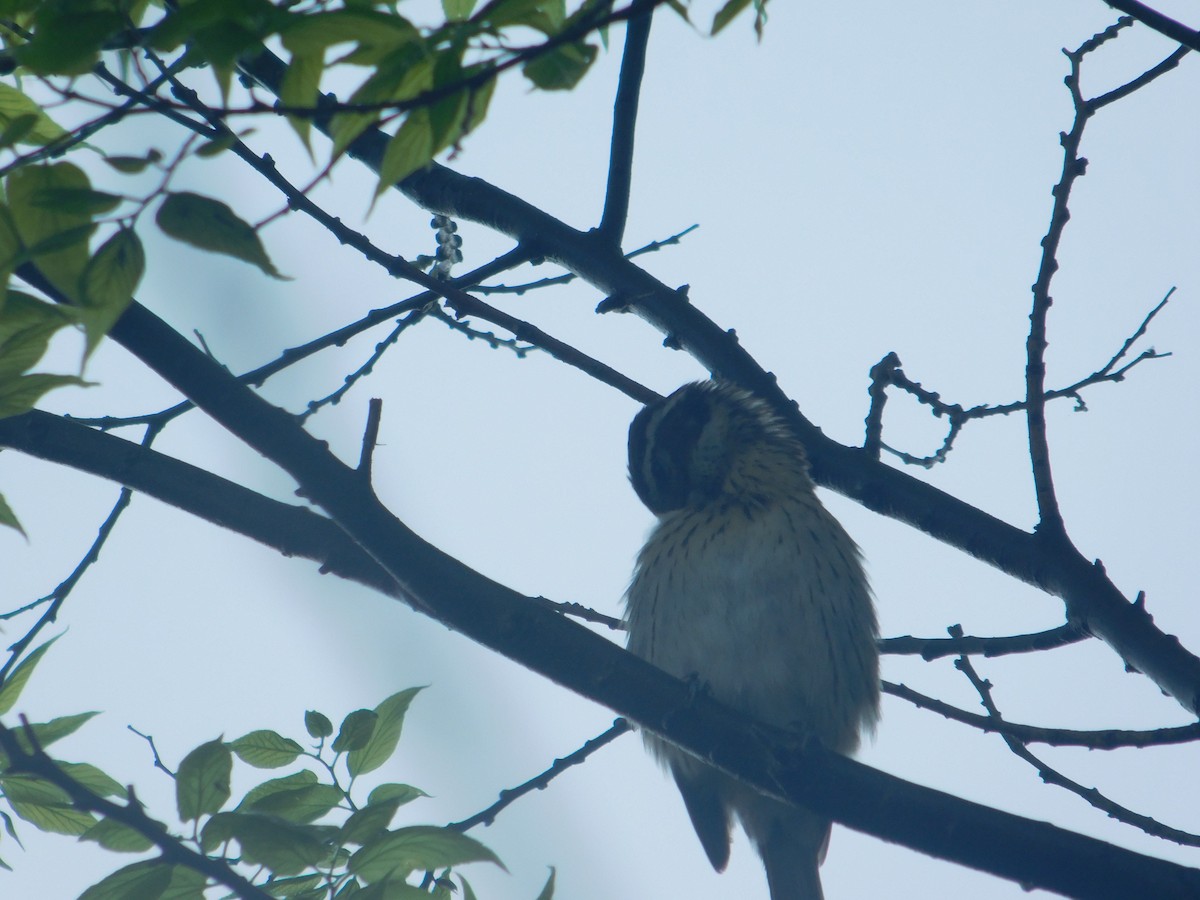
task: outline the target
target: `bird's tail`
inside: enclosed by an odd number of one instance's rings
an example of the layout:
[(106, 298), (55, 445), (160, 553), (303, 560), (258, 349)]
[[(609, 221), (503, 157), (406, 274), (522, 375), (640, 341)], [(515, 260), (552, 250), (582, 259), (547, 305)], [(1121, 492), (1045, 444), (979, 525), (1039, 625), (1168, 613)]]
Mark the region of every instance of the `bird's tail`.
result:
[(746, 827), (763, 860), (769, 884), (771, 900), (824, 900), (818, 869), (825, 856), (830, 830), (829, 822), (806, 811), (793, 808), (780, 807), (771, 817), (758, 816), (758, 821)]

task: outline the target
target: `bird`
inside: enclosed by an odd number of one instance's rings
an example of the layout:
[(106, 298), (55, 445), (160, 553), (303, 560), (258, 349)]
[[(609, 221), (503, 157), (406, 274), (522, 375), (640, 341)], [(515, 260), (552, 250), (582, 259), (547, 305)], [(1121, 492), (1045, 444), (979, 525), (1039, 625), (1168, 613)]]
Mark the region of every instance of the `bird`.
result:
[[(715, 378), (685, 385), (640, 410), (631, 423), (628, 440), (629, 478), (636, 494), (657, 518), (639, 555), (624, 602), (628, 650), (728, 706), (846, 754), (856, 751), (863, 732), (873, 730), (879, 714), (878, 628), (873, 600), (857, 545), (817, 497), (803, 445), (765, 401), (729, 381)], [(765, 796), (643, 728), (643, 740), (651, 754), (673, 775), (701, 844), (714, 868), (723, 872), (729, 858), (732, 821), (736, 817), (762, 858), (772, 900), (823, 900), (819, 871), (829, 842), (830, 820)]]

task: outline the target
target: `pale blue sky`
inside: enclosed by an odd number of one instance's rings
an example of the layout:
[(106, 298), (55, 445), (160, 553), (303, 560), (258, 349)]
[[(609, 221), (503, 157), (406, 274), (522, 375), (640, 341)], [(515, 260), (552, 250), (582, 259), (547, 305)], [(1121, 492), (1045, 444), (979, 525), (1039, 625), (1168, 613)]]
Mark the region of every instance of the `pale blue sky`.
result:
[[(641, 261), (668, 285), (691, 284), (691, 301), (739, 338), (829, 436), (860, 443), (869, 367), (895, 349), (910, 376), (964, 406), (1020, 397), (1030, 291), (1061, 158), (1056, 135), (1072, 122), (1061, 46), (1075, 46), (1116, 18), (1102, 2), (774, 4), (764, 42), (756, 45), (747, 19), (710, 41), (662, 13), (651, 36), (627, 247), (701, 224), (682, 244)], [(171, 807), (171, 787), (125, 724), (153, 733), (169, 761), (205, 740), (267, 726), (300, 737), (306, 707), (338, 717), (413, 684), (432, 685), (413, 705), (397, 762), (380, 779), (412, 782), (434, 796), (409, 808), (414, 821), (446, 822), (468, 816), (608, 726), (612, 716), (400, 606), (138, 497), (109, 548), (63, 610), (60, 640), (29, 687), (24, 708), (35, 720), (88, 709), (104, 710), (61, 754), (101, 762), (160, 814)], [(1088, 393), (1089, 414), (1055, 404), (1049, 417), (1056, 475), (1070, 532), (1130, 596), (1143, 588), (1159, 625), (1200, 651), (1189, 564), (1197, 533), (1195, 384), (1200, 378), (1200, 256), (1196, 252), (1199, 64), (1188, 58), (1174, 74), (1094, 118), (1082, 150), (1091, 163), (1074, 196), (1050, 321), (1049, 379), (1055, 387), (1099, 368), (1173, 284), (1179, 291), (1144, 343), (1176, 354)], [(624, 438), (634, 403), (537, 353), (521, 362), (428, 323), (403, 337), (367, 383), (311, 423), (346, 459), (355, 457), (368, 397), (386, 398), (376, 468), (379, 492), (420, 535), (512, 588), (615, 613), (650, 518), (624, 481)], [(505, 859), (510, 875), (479, 865), (466, 871), (481, 898), (532, 899), (553, 864), (562, 899), (766, 897), (758, 860), (742, 840), (725, 875), (710, 871), (675, 790), (628, 736), (475, 833)], [(266, 230), (267, 249), (292, 282), (272, 282), (248, 266), (148, 239), (152, 262), (139, 299), (185, 332), (198, 328), (221, 360), (237, 371), (409, 293), (297, 215)], [(488, 121), (452, 164), (527, 199), (579, 228), (595, 224), (602, 204), (611, 100), (623, 34), (614, 30), (612, 51), (572, 94), (533, 95), (516, 74), (502, 82)], [(822, 494), (866, 552), (885, 634), (1016, 633), (1059, 624), (1061, 603), (829, 493)], [(889, 699), (864, 761), (900, 776), (1193, 865), (1196, 853), (1149, 839), (1041, 782), (998, 741)], [(1034, 658), (978, 661), (1011, 720), (1074, 727), (1151, 727), (1188, 721), (1182, 710), (1097, 643)], [(0, 534), (10, 607), (47, 593), (80, 558), (117, 489), (3, 452), (0, 485), (31, 536)], [(596, 291), (579, 285), (497, 302), (662, 392), (705, 373), (633, 316), (595, 317)], [(828, 898), (963, 896), (987, 899), (1025, 896), (1019, 887), (837, 829), (823, 874)], [(1037, 749), (1075, 778), (1166, 824), (1199, 829), (1193, 747), (1107, 753)], [(915, 474), (1022, 528), (1035, 522), (1021, 416), (972, 424), (943, 468)], [(66, 898), (126, 861), (22, 828), (27, 851), (0, 839), (0, 894)], [(173, 395), (114, 345), (103, 347), (88, 372), (102, 387), (52, 394), (47, 407), (80, 414), (141, 412), (167, 405)], [(293, 486), (198, 413), (172, 426), (156, 446), (284, 499)], [(267, 386), (266, 396), (297, 411), (367, 357), (382, 329)], [(1087, 62), (1085, 86), (1100, 94), (1171, 52), (1168, 41), (1136, 28)], [(180, 181), (228, 197), (248, 220), (266, 215), (281, 202), (232, 159), (194, 163)], [(386, 250), (414, 255), (432, 247), (427, 215), (389, 193), (364, 226)], [(887, 657), (884, 675), (976, 711), (978, 701), (948, 660), (930, 664)], [(317, 198), (348, 222), (360, 222), (374, 183), (347, 160)], [(886, 440), (921, 454), (937, 446), (941, 428), (899, 397), (888, 410)], [(288, 134), (264, 121), (258, 141), (302, 182), (305, 163)], [(467, 264), (480, 263), (508, 244), (464, 223)], [(1162, 8), (1195, 21), (1195, 3)]]

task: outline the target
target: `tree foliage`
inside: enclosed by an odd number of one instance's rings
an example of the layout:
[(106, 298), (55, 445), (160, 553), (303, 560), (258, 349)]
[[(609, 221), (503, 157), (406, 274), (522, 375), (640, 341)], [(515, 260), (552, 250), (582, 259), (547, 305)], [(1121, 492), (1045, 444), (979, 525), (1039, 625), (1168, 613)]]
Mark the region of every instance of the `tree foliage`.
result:
[[(1194, 715), (1200, 711), (1200, 659), (1165, 633), (1072, 543), (1051, 476), (1044, 410), (1166, 354), (1134, 349), (1168, 298), (1090, 375), (1058, 388), (1047, 381), (1045, 322), (1073, 185), (1087, 168), (1079, 149), (1089, 120), (1175, 69), (1189, 49), (1181, 47), (1138, 76), (1100, 95), (1086, 96), (1079, 75), (1088, 56), (1135, 24), (1127, 17), (1067, 54), (1074, 123), (1062, 136), (1063, 162), (1034, 290), (1023, 399), (1009, 404), (955, 405), (906, 376), (897, 355), (887, 354), (871, 372), (871, 403), (862, 447), (837, 445), (806, 420), (735, 337), (637, 265), (623, 246), (638, 87), (655, 0), (567, 4), (562, 0), (444, 0), (430, 23), (394, 3), (206, 0), (158, 5), (124, 0), (17, 0), (4, 4), (0, 131), (5, 196), (0, 211), (0, 445), (121, 482), (126, 490), (89, 555), (46, 603), (0, 670), (0, 715), (9, 716), (52, 643), (42, 636), (118, 520), (131, 491), (139, 491), (405, 602), (503, 655), (670, 738), (769, 794), (813, 807), (855, 828), (1027, 884), (1081, 897), (1135, 887), (1165, 898), (1200, 892), (1198, 871), (912, 785), (765, 730), (628, 655), (570, 619), (616, 624), (593, 611), (525, 596), (483, 577), (417, 536), (379, 501), (370, 480), (381, 411), (373, 404), (358, 466), (345, 465), (303, 427), (310, 415), (344, 397), (406, 329), (430, 317), (520, 357), (537, 348), (644, 403), (656, 394), (618, 371), (483, 300), (481, 281), (528, 261), (555, 261), (567, 272), (523, 291), (582, 277), (606, 297), (597, 312), (636, 312), (716, 375), (739, 382), (773, 404), (807, 445), (816, 480), (1063, 599), (1063, 625), (1033, 635), (884, 640), (885, 653), (952, 656), (985, 708), (980, 716), (894, 683), (886, 692), (1002, 737), (1039, 775), (1153, 835), (1193, 845), (1199, 837), (1148, 820), (1043, 764), (1027, 745), (1044, 739), (1086, 747), (1162, 744), (1198, 738), (1196, 726), (1121, 734), (1031, 728), (1005, 720), (971, 655), (1044, 651), (1095, 636)], [(154, 854), (118, 869), (85, 892), (85, 898), (200, 897), (214, 885), (241, 897), (475, 897), (459, 867), (501, 860), (467, 831), (629, 729), (625, 722), (470, 820), (445, 826), (394, 821), (425, 794), (409, 784), (359, 782), (393, 758), (416, 687), (334, 720), (315, 710), (303, 714), (304, 734), (261, 729), (200, 744), (167, 769), (176, 784), (175, 826), (144, 810), (135, 793), (90, 764), (58, 761), (49, 748), (87, 724), (92, 712), (0, 727), (4, 827), (16, 838), (18, 822), (91, 842), (115, 853)], [(231, 257), (283, 281), (264, 236), (278, 215), (253, 223), (230, 192), (196, 190), (183, 174), (208, 157), (233, 154), (278, 191), (287, 210), (301, 211), (376, 266), (422, 291), (235, 376), (139, 303), (149, 228), (200, 251)], [(604, 214), (597, 229), (582, 233), (480, 179), (467, 179), (436, 161), (457, 152), (486, 119), (497, 79), (516, 69), (533, 90), (570, 91), (584, 78), (619, 23), (627, 31)], [(969, 422), (1012, 412), (1026, 415), (1039, 525), (1024, 532), (883, 462), (885, 454), (918, 468), (940, 466)], [(130, 421), (74, 422), (37, 409), (49, 391), (87, 383), (86, 361), (104, 339), (116, 340), (185, 396), (184, 403), (138, 421), (148, 427), (140, 445), (106, 433)], [(156, 434), (192, 407), (201, 409), (292, 477), (315, 510), (281, 503), (153, 450)], [(374, 172), (374, 200), (393, 188), (433, 215), (437, 249), (427, 256), (392, 255), (311, 200), (310, 189), (351, 164)], [(293, 416), (250, 389), (297, 362), (392, 319), (395, 329), (341, 388)], [(900, 391), (948, 423), (943, 445), (930, 455), (891, 447), (884, 437), (884, 407)], [(281, 116), (312, 163), (311, 182), (296, 185), (251, 143), (255, 120)], [(473, 220), (516, 239), (514, 250), (466, 275), (453, 274), (463, 257), (456, 219)], [(188, 133), (175, 147), (108, 153), (107, 137), (153, 118), (174, 122)], [(37, 371), (54, 337), (69, 328), (83, 333), (83, 357), (71, 372)], [(760, 36), (768, 20), (764, 0), (727, 0), (706, 30), (715, 36), (746, 12)], [(288, 770), (234, 796), (234, 769)], [(0, 497), (0, 524), (19, 529), (19, 514)], [(1151, 26), (1194, 47), (1197, 39), (1144, 17)], [(662, 14), (690, 16), (690, 5), (674, 0)], [(470, 324), (467, 316), (507, 331), (505, 338)], [(539, 896), (553, 896), (553, 872)]]

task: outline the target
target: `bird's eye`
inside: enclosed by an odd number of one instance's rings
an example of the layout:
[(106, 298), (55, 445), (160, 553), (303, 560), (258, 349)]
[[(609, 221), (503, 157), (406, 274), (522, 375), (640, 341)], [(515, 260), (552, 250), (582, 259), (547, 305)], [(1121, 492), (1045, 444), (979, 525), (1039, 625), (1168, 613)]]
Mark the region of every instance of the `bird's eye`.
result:
[(663, 400), (646, 407), (634, 419), (629, 432), (629, 468), (632, 485), (642, 502), (653, 512), (659, 514), (683, 507), (694, 487), (692, 467), (693, 453), (712, 412), (709, 395), (695, 385), (688, 385)]

